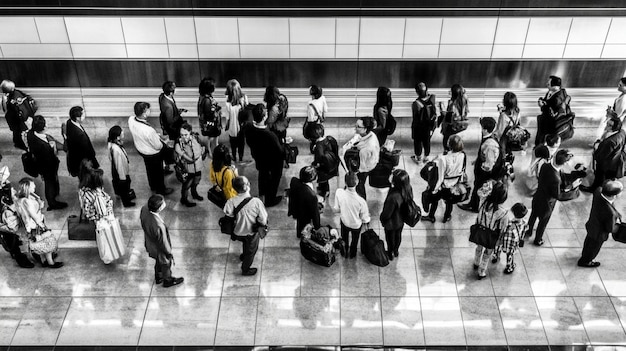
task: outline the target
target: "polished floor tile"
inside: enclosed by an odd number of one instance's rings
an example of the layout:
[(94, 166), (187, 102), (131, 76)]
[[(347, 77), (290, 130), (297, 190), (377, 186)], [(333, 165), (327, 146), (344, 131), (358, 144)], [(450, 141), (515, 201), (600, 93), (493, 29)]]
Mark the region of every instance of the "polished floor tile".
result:
[(612, 303), (611, 299), (607, 297), (594, 296), (592, 297), (573, 297), (582, 319), (586, 331), (590, 341), (593, 345), (612, 344), (617, 344), (626, 345), (626, 334)]
[(572, 297), (559, 296), (557, 297), (537, 297), (535, 298), (548, 340), (549, 345), (561, 345), (584, 344), (589, 342), (580, 313)]
[(373, 298), (367, 297), (342, 297), (340, 302), (341, 328), (341, 345), (382, 345), (383, 341), (381, 301), (380, 297)]
[(467, 341), (458, 297), (420, 297), (421, 302), (425, 339), (426, 345), (465, 345)]
[(506, 340), (509, 345), (547, 345), (547, 339), (543, 324), (534, 297), (497, 297), (497, 302), (506, 336)]
[(420, 299), (416, 297), (381, 297), (382, 304), (383, 334), (385, 345), (392, 345), (399, 346), (406, 345), (410, 346), (417, 345), (424, 345), (425, 341)]
[(58, 337), (70, 305), (71, 297), (46, 297), (44, 298), (30, 298), (27, 305), (24, 313), (11, 343), (13, 345), (54, 345)]
[(258, 297), (222, 297), (220, 303), (218, 321), (215, 336), (215, 345), (219, 346), (222, 345), (226, 346), (231, 345), (254, 345), (257, 321)]
[(496, 299), (493, 297), (468, 297), (464, 296), (459, 298), (464, 326), (468, 345), (502, 345), (506, 344), (506, 338), (500, 313)]
[(447, 249), (415, 249), (414, 252), (418, 274), (419, 292), (421, 296), (457, 296), (457, 288), (449, 250)]

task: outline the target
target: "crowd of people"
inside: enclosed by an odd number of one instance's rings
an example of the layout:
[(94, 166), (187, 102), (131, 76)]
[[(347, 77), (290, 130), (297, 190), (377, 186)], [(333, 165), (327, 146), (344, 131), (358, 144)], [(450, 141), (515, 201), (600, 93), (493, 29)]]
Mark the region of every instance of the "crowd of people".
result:
[[(438, 101), (423, 81), (415, 85), (416, 98), (412, 105), (411, 137), (414, 143), (412, 161), (423, 167), (421, 175), (429, 183), (422, 193), (423, 221), (435, 223), (439, 200), (445, 203), (443, 223), (452, 220), (453, 207), (477, 213), (476, 224), (472, 226), (470, 240), (477, 244), (474, 264), (478, 279), (486, 278), (488, 262), (497, 263), (502, 252), (506, 254), (505, 274), (515, 270), (514, 254), (532, 234), (538, 220), (533, 244), (540, 246), (556, 202), (574, 199), (581, 191), (593, 193), (593, 202), (587, 225), (587, 234), (578, 266), (595, 268), (601, 264), (595, 260), (604, 241), (619, 230), (622, 218), (613, 204), (623, 188), (619, 178), (624, 177), (626, 132), (621, 128), (626, 112), (626, 77), (619, 80), (620, 95), (607, 110), (594, 143), (592, 169), (587, 170), (580, 165), (568, 166), (573, 155), (559, 144), (573, 136), (574, 114), (569, 107), (570, 99), (559, 77), (549, 76), (547, 94), (537, 100), (540, 108), (531, 162), (524, 175), (532, 199), (530, 210), (521, 202), (505, 209), (509, 185), (515, 176), (512, 165), (515, 151), (525, 152), (531, 134), (520, 124), (520, 110), (514, 92), (506, 92), (497, 108), (498, 118), (484, 117), (480, 119), (481, 140), (475, 160), (469, 162), (460, 133), (468, 128), (469, 101), (461, 84), (452, 85), (448, 102)], [(163, 84), (159, 102), (161, 134), (148, 121), (152, 106), (146, 102), (137, 102), (125, 126), (114, 125), (108, 132), (107, 149), (114, 192), (120, 197), (124, 207), (135, 206), (136, 196), (131, 186), (131, 168), (124, 142), (125, 127), (130, 131), (135, 149), (143, 160), (149, 187), (154, 193), (141, 209), (140, 221), (145, 234), (145, 246), (149, 256), (155, 259), (155, 281), (165, 287), (181, 284), (185, 279), (172, 276), (171, 267), (173, 260), (168, 225), (159, 215), (167, 205), (164, 199), (175, 190), (166, 186), (165, 177), (174, 171), (181, 182), (180, 203), (191, 208), (204, 199), (197, 191), (207, 161), (212, 188), (207, 195), (233, 223), (231, 239), (243, 242), (242, 275), (254, 275), (258, 271), (252, 265), (261, 238), (265, 237), (270, 220), (266, 208), (284, 203), (278, 191), (284, 168), (289, 167), (293, 138), (286, 133), (290, 126), (287, 97), (276, 87), (267, 87), (262, 103), (251, 104), (238, 81), (233, 78), (226, 83), (226, 103), (221, 107), (214, 97), (216, 82), (210, 77), (200, 81), (197, 109), (199, 134), (183, 116), (188, 111), (177, 106), (175, 98), (176, 84), (170, 80)], [(302, 136), (308, 143), (314, 162), (303, 167), (289, 183), (287, 214), (295, 219), (296, 237), (300, 239), (306, 227), (321, 228), (320, 214), (326, 205), (338, 214), (345, 258), (355, 258), (360, 234), (370, 228), (371, 216), (366, 199), (366, 183), (372, 172), (383, 160), (382, 151), (393, 151), (393, 142), (387, 139), (396, 131), (391, 89), (379, 86), (372, 116), (356, 118), (354, 136), (341, 147), (333, 136), (325, 134), (324, 123), (330, 111), (321, 87), (312, 84)], [(78, 192), (82, 215), (96, 224), (98, 247), (105, 236), (113, 247), (118, 233), (113, 214), (113, 200), (103, 189), (104, 177), (94, 147), (84, 126), (85, 112), (81, 106), (72, 107), (62, 129), (63, 143), (47, 133), (45, 117), (21, 108), (28, 96), (16, 88), (13, 82), (6, 80), (1, 83), (3, 108), (16, 148), (23, 149), (34, 158), (36, 175), (42, 175), (47, 211), (65, 208), (67, 204), (59, 199), (59, 150), (66, 151), (68, 174), (79, 179)], [(44, 267), (59, 268), (64, 264), (56, 260), (57, 240), (46, 225), (43, 200), (36, 194), (33, 178), (22, 178), (14, 190), (9, 178), (9, 168), (0, 167), (2, 185), (1, 242), (21, 267), (34, 267), (29, 257)], [(398, 257), (403, 230), (413, 198), (410, 175), (403, 169), (396, 168), (388, 173), (390, 188), (383, 203), (380, 219), (384, 231), (388, 260)], [(251, 196), (250, 180), (235, 167), (253, 161), (244, 159), (246, 144), (258, 172), (258, 197)], [(438, 127), (443, 135), (443, 154), (431, 158), (431, 137)], [(339, 167), (345, 168), (345, 188), (337, 188), (331, 204), (329, 180), (340, 175)], [(105, 264), (124, 254), (122, 250), (112, 251)], [(229, 146), (218, 142), (222, 132), (228, 135)], [(467, 167), (473, 167), (473, 185), (468, 182)], [(592, 172), (595, 179), (587, 185), (580, 184)]]

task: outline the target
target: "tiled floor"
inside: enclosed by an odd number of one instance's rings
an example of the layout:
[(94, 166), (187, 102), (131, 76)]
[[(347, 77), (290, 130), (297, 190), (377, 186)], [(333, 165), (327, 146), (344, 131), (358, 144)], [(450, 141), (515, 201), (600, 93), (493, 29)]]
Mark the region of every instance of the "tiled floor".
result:
[[(472, 268), (473, 246), (468, 240), (468, 228), (475, 220), (475, 215), (455, 208), (452, 222), (441, 224), (442, 207), (437, 215), (439, 223), (420, 223), (404, 230), (399, 258), (383, 269), (369, 264), (360, 253), (355, 261), (339, 259), (331, 268), (319, 267), (301, 258), (294, 222), (286, 216), (286, 203), (269, 210), (271, 233), (261, 242), (254, 264), (260, 271), (255, 277), (241, 277), (238, 257), (242, 245), (219, 233), (217, 220), (222, 214), (206, 200), (190, 210), (180, 205), (177, 193), (168, 196), (168, 208), (163, 215), (170, 225), (176, 263), (174, 275), (186, 277), (183, 285), (167, 289), (153, 284), (153, 261), (146, 255), (138, 215), (140, 207), (125, 210), (116, 198), (115, 211), (123, 226), (128, 252), (118, 263), (106, 266), (100, 261), (94, 242), (68, 242), (66, 216), (78, 213), (76, 180), (68, 177), (63, 158), (61, 165), (62, 199), (71, 203), (70, 209), (46, 213), (48, 223), (60, 237), (60, 259), (67, 264), (60, 270), (18, 268), (4, 252), (0, 254), (0, 344), (18, 350), (18, 346), (55, 345), (57, 351), (73, 345), (115, 345), (114, 349), (154, 349), (155, 345), (170, 346), (251, 346), (281, 345), (431, 347), (471, 349), (475, 346), (524, 347), (576, 345), (626, 345), (626, 271), (624, 267), (625, 247), (609, 239), (597, 259), (603, 263), (597, 270), (576, 267), (585, 235), (584, 224), (588, 216), (591, 196), (584, 194), (576, 200), (558, 204), (548, 228), (544, 247), (526, 246), (516, 254), (517, 270), (511, 275), (503, 275), (503, 262), (489, 266), (488, 278), (478, 281)], [(144, 204), (149, 194), (142, 161), (130, 146), (133, 182), (140, 204)], [(518, 179), (511, 185), (507, 206), (519, 201), (531, 205), (521, 183), (530, 156), (517, 154)], [(416, 199), (426, 185), (418, 176), (419, 167), (410, 160), (410, 148), (406, 141), (399, 145), (404, 151), (400, 166), (410, 173)], [(19, 153), (12, 148), (5, 134), (1, 136), (3, 163), (11, 165), (13, 183), (22, 177)], [(368, 188), (368, 201), (374, 218), (373, 227), (382, 235), (378, 217), (386, 191)], [(286, 170), (282, 186), (313, 158), (303, 148), (297, 164)], [(587, 164), (589, 152), (581, 143), (571, 143), (577, 159)], [(255, 165), (241, 166), (240, 171), (256, 183)], [(96, 144), (107, 175), (110, 171), (101, 142)], [(337, 218), (327, 208), (322, 221), (337, 226)], [(476, 142), (466, 142), (469, 157), (476, 154)], [(201, 189), (205, 193), (209, 186), (205, 171)], [(169, 185), (181, 189), (173, 176), (168, 177)], [(618, 200), (618, 209), (624, 210), (626, 198)], [(344, 127), (336, 135), (350, 134), (348, 125)], [(439, 151), (440, 138), (434, 139), (435, 153)], [(94, 133), (100, 138), (104, 133), (102, 125)], [(331, 190), (344, 184), (334, 179)], [(467, 133), (466, 140), (475, 140), (477, 135)]]

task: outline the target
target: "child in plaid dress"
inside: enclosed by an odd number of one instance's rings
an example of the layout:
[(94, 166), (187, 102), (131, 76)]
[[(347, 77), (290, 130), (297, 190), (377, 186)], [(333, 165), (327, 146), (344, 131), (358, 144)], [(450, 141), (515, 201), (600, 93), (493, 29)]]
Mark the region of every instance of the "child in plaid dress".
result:
[(492, 257), (492, 263), (497, 263), (501, 252), (505, 252), (507, 256), (507, 264), (504, 273), (506, 274), (510, 274), (515, 270), (514, 255), (520, 243), (523, 242), (523, 236), (526, 231), (528, 226), (526, 220), (523, 218), (527, 215), (528, 211), (527, 207), (521, 203), (517, 203), (512, 206), (511, 211), (515, 218), (509, 222), (507, 229), (503, 233), (499, 240)]

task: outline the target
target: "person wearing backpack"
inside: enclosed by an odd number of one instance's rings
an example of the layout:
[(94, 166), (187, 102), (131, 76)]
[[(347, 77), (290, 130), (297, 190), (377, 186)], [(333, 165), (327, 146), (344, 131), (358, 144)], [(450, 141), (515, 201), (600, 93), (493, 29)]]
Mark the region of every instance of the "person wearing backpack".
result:
[(214, 149), (218, 144), (218, 139), (221, 134), (222, 124), (222, 119), (221, 108), (215, 99), (212, 94), (215, 90), (215, 80), (210, 77), (202, 79), (199, 85), (198, 115), (199, 124), (200, 130), (202, 135), (208, 137), (207, 151), (209, 152), (209, 157), (213, 158), (212, 153)]
[(312, 154), (313, 152), (313, 147), (316, 140), (312, 134), (313, 129), (316, 124), (323, 124), (328, 110), (326, 99), (323, 95), (323, 89), (316, 85), (312, 85), (309, 89), (309, 94), (311, 98), (307, 105), (307, 118), (303, 127), (303, 136), (310, 141), (310, 148)]
[(3, 94), (2, 103), (2, 109), (5, 113), (7, 124), (12, 133), (14, 146), (25, 151), (29, 151), (24, 140), (23, 135), (28, 129), (26, 122), (28, 121), (29, 116), (20, 118), (19, 113), (19, 109), (16, 98), (18, 95), (27, 96), (27, 95), (16, 89), (14, 81), (8, 80), (3, 80), (0, 85)]
[(246, 177), (242, 176), (235, 177), (232, 183), (237, 195), (226, 202), (223, 210), (226, 216), (235, 217), (234, 240), (243, 242), (243, 252), (239, 257), (242, 262), (241, 268), (243, 276), (251, 276), (257, 274), (257, 268), (251, 266), (259, 246), (260, 235), (254, 228), (259, 225), (264, 226), (268, 225), (268, 215), (262, 201), (256, 197), (251, 197), (250, 192), (250, 182)]
[[(425, 83), (421, 82), (415, 85), (415, 90), (418, 96), (412, 104), (412, 113), (411, 136), (413, 140), (414, 150), (414, 155), (410, 158), (417, 163), (426, 162), (430, 154), (432, 134), (436, 126), (437, 115), (436, 106), (436, 98), (434, 94), (430, 94)], [(422, 149), (424, 155), (422, 158)]]
[(554, 76), (550, 76), (547, 82), (548, 91), (544, 97), (538, 99), (538, 105), (541, 110), (541, 114), (537, 116), (537, 132), (535, 140), (535, 146), (537, 146), (544, 142), (545, 136), (549, 134), (556, 134), (556, 119), (569, 113), (569, 108), (568, 104), (569, 98), (565, 90), (561, 88), (562, 82), (561, 78)]
[(467, 116), (469, 113), (469, 102), (466, 96), (464, 87), (459, 84), (452, 84), (450, 91), (450, 99), (448, 100), (447, 107), (444, 108), (443, 103), (439, 101), (440, 118), (437, 125), (441, 125), (441, 132), (443, 136), (443, 140), (442, 141), (445, 153), (449, 151), (448, 146), (448, 139), (453, 135), (467, 129)]
[(391, 114), (393, 105), (390, 88), (379, 86), (376, 95), (376, 102), (373, 108), (373, 117), (376, 122), (376, 126), (373, 131), (377, 138), (380, 146), (382, 146), (387, 139), (387, 136), (391, 134), (388, 129), (387, 123), (389, 119), (393, 118)]
[(338, 152), (338, 145), (336, 139), (331, 136), (325, 136), (324, 128), (322, 124), (316, 124), (312, 132), (312, 136), (316, 138), (314, 149), (314, 159), (312, 164), (316, 168), (318, 176), (317, 183), (318, 184), (317, 193), (324, 198), (328, 197), (330, 192), (329, 181), (332, 178), (338, 176), (338, 170), (340, 163)]
[(395, 169), (391, 176), (391, 187), (384, 202), (383, 208), (380, 216), (380, 220), (385, 232), (385, 237), (387, 244), (387, 254), (390, 261), (399, 255), (399, 247), (401, 243), (402, 236), (402, 232), (404, 224), (402, 209), (408, 201), (413, 201), (413, 193), (408, 173), (404, 170), (400, 169)]
[(479, 148), (477, 158), (474, 164), (474, 186), (469, 203), (457, 205), (461, 209), (477, 213), (478, 212), (479, 198), (477, 192), (486, 181), (491, 180), (497, 180), (501, 176), (503, 160), (503, 156), (500, 144), (493, 134), (497, 122), (491, 117), (485, 117), (480, 119), (482, 139)]
[(242, 163), (248, 163), (243, 159), (245, 143), (245, 140), (239, 120), (239, 111), (249, 104), (247, 96), (242, 91), (240, 83), (236, 79), (232, 79), (227, 82), (225, 96), (226, 94), (226, 114), (227, 120), (225, 129), (228, 133), (233, 161), (237, 163), (237, 155), (239, 155), (239, 161)]
[(509, 132), (514, 128), (520, 128), (520, 112), (516, 95), (512, 92), (505, 92), (503, 99), (502, 104), (498, 104), (497, 108), (499, 115), (496, 127), (494, 131), (494, 135), (502, 144), (506, 154), (511, 154), (512, 150), (510, 143)]

